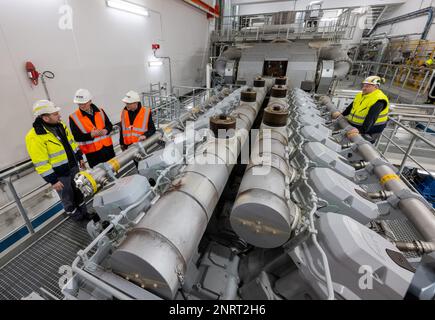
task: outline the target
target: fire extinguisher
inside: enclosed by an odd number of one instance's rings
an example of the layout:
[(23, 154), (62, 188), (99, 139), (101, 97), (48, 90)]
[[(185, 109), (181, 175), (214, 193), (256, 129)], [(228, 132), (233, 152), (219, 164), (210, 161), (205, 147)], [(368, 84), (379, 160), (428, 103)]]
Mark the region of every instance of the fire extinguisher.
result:
[(39, 73), (36, 69), (32, 62), (28, 61), (26, 63), (26, 69), (29, 79), (32, 81), (33, 85), (37, 86), (38, 85)]

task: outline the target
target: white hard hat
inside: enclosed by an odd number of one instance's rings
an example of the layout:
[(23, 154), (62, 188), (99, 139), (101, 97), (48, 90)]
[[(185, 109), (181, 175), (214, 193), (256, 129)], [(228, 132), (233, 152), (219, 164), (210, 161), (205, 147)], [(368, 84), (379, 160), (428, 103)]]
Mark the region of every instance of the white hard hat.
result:
[(378, 76), (369, 76), (361, 83), (366, 84), (370, 84), (379, 86), (381, 83), (385, 83), (385, 79)]
[(138, 93), (134, 91), (128, 91), (125, 96), (122, 100), (125, 103), (133, 103), (138, 102), (140, 101), (140, 97)]
[(73, 102), (77, 104), (83, 104), (89, 102), (92, 98), (92, 96), (90, 92), (86, 89), (78, 89), (75, 94)]
[(57, 112), (61, 110), (61, 108), (57, 107), (56, 107), (54, 103), (48, 100), (40, 100), (36, 102), (35, 102), (33, 106), (33, 113), (35, 117), (37, 117), (44, 114), (49, 114)]

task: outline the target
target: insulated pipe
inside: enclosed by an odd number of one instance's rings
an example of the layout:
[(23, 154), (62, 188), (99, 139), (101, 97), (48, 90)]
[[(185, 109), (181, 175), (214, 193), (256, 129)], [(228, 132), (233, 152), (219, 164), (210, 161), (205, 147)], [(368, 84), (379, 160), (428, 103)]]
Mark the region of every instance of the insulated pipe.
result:
[[(399, 208), (412, 223), (427, 242), (435, 242), (435, 217), (433, 211), (424, 204), (423, 202), (416, 198), (408, 198), (400, 199)], [(374, 172), (381, 182), (386, 190), (396, 193), (400, 192), (404, 190), (409, 190), (408, 186), (401, 180), (390, 166), (386, 165), (379, 165), (374, 167)], [(360, 134), (352, 133), (348, 135), (349, 140), (358, 145), (358, 153), (363, 157), (365, 161), (370, 162), (376, 159), (383, 159), (379, 153), (375, 150), (373, 146), (365, 141)], [(338, 111), (331, 101), (330, 97), (322, 97), (319, 101), (328, 108), (331, 114)], [(336, 120), (340, 127), (344, 129), (350, 126), (345, 117), (341, 116)], [(434, 248), (435, 246), (425, 246), (428, 248)]]
[(295, 219), (299, 214), (299, 208), (290, 200), (290, 183), (294, 180), (295, 170), (289, 165), (288, 134), (287, 127), (288, 107), (283, 108), (278, 105), (269, 105), (265, 110), (260, 132), (251, 151), (251, 160), (245, 172), (231, 213), (230, 220), (233, 229), (240, 237), (256, 247), (267, 248), (273, 248), (281, 246), (289, 240), (294, 224)]
[(240, 48), (233, 47), (229, 47), (228, 49), (221, 53), (215, 63), (215, 70), (219, 75), (223, 77), (225, 73), (225, 70), (227, 61), (236, 60), (240, 59), (242, 52)]
[(352, 60), (348, 57), (346, 53), (347, 51), (338, 46), (330, 46), (321, 48), (319, 55), (319, 60), (334, 60), (334, 75), (333, 73), (334, 78), (341, 79), (345, 77), (348, 73), (352, 67)]
[(207, 108), (223, 99), (231, 93), (226, 87), (219, 94), (208, 99), (204, 103), (200, 108), (194, 108), (183, 114), (177, 119), (164, 126), (162, 131), (158, 131), (152, 136), (141, 142), (135, 144), (112, 159), (92, 169), (79, 172), (74, 179), (76, 185), (86, 198), (87, 197), (91, 196), (97, 192), (101, 186), (103, 186), (107, 183), (110, 172), (118, 172), (121, 168), (134, 159), (141, 155), (141, 151), (145, 151), (163, 138), (165, 132), (170, 132), (176, 127), (190, 119), (196, 114), (202, 113)]
[[(249, 130), (254, 122), (261, 105), (255, 101), (251, 102), (241, 101), (239, 106), (229, 115), (236, 119), (236, 135), (228, 139), (216, 139), (210, 136), (206, 143), (198, 149), (195, 155), (195, 162), (188, 165), (182, 173), (180, 178), (173, 182), (172, 186), (151, 208), (146, 215), (128, 234), (124, 241), (111, 257), (111, 267), (114, 272), (130, 279), (139, 285), (166, 298), (173, 298), (182, 284), (187, 267), (193, 255), (197, 248), (238, 156), (240, 148), (246, 142)], [(264, 93), (261, 102), (266, 95)]]

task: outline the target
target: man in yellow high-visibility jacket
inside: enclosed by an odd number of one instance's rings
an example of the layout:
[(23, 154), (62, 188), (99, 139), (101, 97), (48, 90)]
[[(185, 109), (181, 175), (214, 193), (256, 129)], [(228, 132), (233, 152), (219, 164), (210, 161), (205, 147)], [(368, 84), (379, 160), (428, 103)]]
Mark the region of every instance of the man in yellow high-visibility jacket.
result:
[[(342, 115), (345, 116), (349, 123), (357, 129), (364, 136), (373, 142), (380, 135), (387, 125), (389, 108), (389, 102), (388, 98), (379, 88), (383, 79), (377, 76), (370, 76), (363, 81), (362, 91), (356, 95), (353, 102), (343, 111)], [(333, 118), (339, 117), (340, 113), (333, 114)]]
[(33, 111), (35, 118), (32, 129), (27, 134), (25, 140), (28, 153), (34, 165), (36, 170), (46, 182), (50, 183), (58, 193), (60, 197), (66, 213), (73, 219), (77, 221), (90, 219), (89, 218), (83, 196), (74, 183), (74, 175), (79, 172), (79, 165), (83, 170), (85, 167), (81, 152), (72, 135), (66, 125), (61, 121), (60, 108), (56, 107), (51, 101), (45, 100), (40, 100), (35, 103), (33, 107)]
[[(434, 97), (435, 95), (435, 86), (434, 88), (435, 76), (431, 77), (431, 74), (429, 74), (430, 80), (430, 84), (428, 88), (428, 95), (427, 99), (426, 104), (432, 104), (435, 102), (435, 98), (431, 98), (431, 96)], [(430, 68), (434, 63), (433, 59), (432, 59), (429, 54), (428, 58), (421, 67)]]

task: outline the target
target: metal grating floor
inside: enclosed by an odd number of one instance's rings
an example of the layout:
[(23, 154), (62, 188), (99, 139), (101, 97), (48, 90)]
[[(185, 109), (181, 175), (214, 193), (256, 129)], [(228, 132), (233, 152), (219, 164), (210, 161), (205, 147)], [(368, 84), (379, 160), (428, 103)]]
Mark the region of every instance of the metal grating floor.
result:
[(0, 300), (16, 300), (27, 296), (34, 291), (39, 292), (41, 287), (60, 300), (63, 298), (59, 284), (59, 279), (63, 275), (59, 273), (59, 268), (64, 265), (70, 266), (75, 258), (78, 250), (85, 248), (91, 241), (90, 237), (87, 233), (85, 227), (80, 226), (70, 219), (67, 219), (61, 224), (46, 235), (38, 240), (14, 258), (0, 270)]

